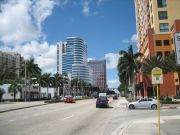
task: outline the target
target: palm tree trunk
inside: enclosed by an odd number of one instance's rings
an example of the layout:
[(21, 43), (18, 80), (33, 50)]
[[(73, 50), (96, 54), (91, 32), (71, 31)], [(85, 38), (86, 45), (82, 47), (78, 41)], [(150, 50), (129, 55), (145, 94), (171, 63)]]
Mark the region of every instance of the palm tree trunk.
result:
[(14, 89), (14, 103), (15, 101), (16, 96), (15, 91), (15, 87)]
[(48, 95), (49, 91), (49, 86), (47, 86), (47, 98), (49, 98), (49, 93)]
[(39, 85), (39, 99), (41, 99), (41, 85)]

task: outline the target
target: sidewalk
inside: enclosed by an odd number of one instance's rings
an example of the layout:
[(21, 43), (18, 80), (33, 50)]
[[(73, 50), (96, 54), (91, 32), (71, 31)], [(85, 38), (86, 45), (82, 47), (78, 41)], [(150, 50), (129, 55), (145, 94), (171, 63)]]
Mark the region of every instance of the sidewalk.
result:
[[(127, 123), (121, 128), (122, 130), (119, 135), (156, 135), (158, 134), (157, 119), (155, 118), (148, 118), (150, 119), (146, 118), (148, 119), (137, 120), (133, 120)], [(178, 109), (180, 108), (180, 104), (165, 104), (160, 108), (163, 109)], [(124, 105), (129, 103), (124, 97), (120, 97), (120, 99), (119, 104), (121, 105), (125, 104)], [(166, 135), (168, 134), (164, 133), (161, 129), (161, 135)], [(161, 123), (163, 122), (162, 120)]]
[[(148, 120), (144, 120), (142, 121), (134, 121), (127, 126), (129, 127), (127, 127), (122, 135), (156, 135), (158, 134), (158, 130), (157, 123), (155, 122), (150, 121), (152, 120), (146, 121)], [(161, 132), (161, 135), (166, 135), (163, 131), (159, 131)]]
[(30, 102), (14, 102), (4, 103), (0, 103), (0, 113), (11, 111), (16, 110), (27, 108), (38, 106), (46, 105), (48, 103), (44, 103), (44, 101), (32, 101)]

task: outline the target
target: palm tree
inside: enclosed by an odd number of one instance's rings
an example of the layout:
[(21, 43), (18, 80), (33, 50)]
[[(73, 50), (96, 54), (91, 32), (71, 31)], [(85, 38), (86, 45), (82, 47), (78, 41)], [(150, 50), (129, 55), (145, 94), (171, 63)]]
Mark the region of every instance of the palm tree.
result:
[(3, 88), (0, 88), (0, 100), (1, 102), (2, 97), (5, 92)]
[[(169, 69), (173, 67), (172, 66), (168, 64), (171, 64), (167, 62), (170, 62), (169, 59), (165, 58), (167, 59), (163, 59), (162, 57), (156, 56), (152, 56), (154, 57), (147, 58), (145, 59), (142, 65), (142, 72), (144, 75), (144, 77), (147, 77), (148, 81), (151, 81), (149, 77), (147, 76), (150, 75), (151, 75), (152, 69), (156, 67), (158, 67), (162, 69), (163, 73), (164, 74), (168, 72), (171, 72), (171, 69)], [(155, 96), (154, 86), (153, 89), (153, 95)]]
[(49, 94), (48, 96), (49, 92), (49, 87), (51, 86), (52, 82), (52, 80), (51, 73), (44, 73), (42, 76), (44, 83), (44, 84), (47, 88), (47, 96), (49, 99)]
[(135, 85), (134, 87), (135, 75), (138, 71), (139, 72), (141, 64), (139, 64), (141, 63), (137, 61), (138, 57), (142, 57), (143, 55), (144, 54), (140, 53), (139, 52), (134, 54), (133, 51), (132, 45), (131, 44), (128, 48), (128, 51), (121, 50), (119, 53), (121, 57), (119, 59), (117, 68), (119, 73), (119, 77), (120, 79), (118, 80), (124, 80), (124, 82), (128, 82), (126, 81), (129, 80), (129, 86), (131, 86), (134, 90), (133, 89), (134, 93), (134, 97), (135, 95)]
[(40, 74), (38, 74), (34, 77), (36, 78), (32, 80), (33, 85), (34, 84), (38, 84), (39, 95), (39, 99), (41, 99), (41, 86), (43, 85), (44, 81), (43, 80), (43, 76)]
[(61, 74), (57, 73), (53, 75), (52, 79), (53, 81), (52, 82), (55, 89), (55, 94), (54, 95), (56, 96), (58, 92), (58, 88), (62, 85), (63, 81), (63, 76)]
[(20, 93), (20, 98), (22, 95), (22, 86), (20, 84), (21, 81), (19, 80), (14, 80), (10, 82), (12, 83), (11, 84), (9, 88), (8, 87), (8, 91), (12, 93), (13, 91), (14, 98), (14, 102), (16, 99), (16, 95), (19, 91)]
[(28, 96), (30, 101), (31, 86), (32, 82), (32, 77), (37, 76), (39, 74), (41, 74), (41, 70), (38, 65), (39, 64), (35, 64), (34, 62), (34, 58), (30, 58), (30, 59), (26, 61), (26, 68), (28, 83), (29, 87), (29, 91)]
[(0, 68), (0, 84), (7, 83), (9, 83), (11, 79), (12, 80), (13, 80), (17, 78), (17, 74), (15, 72), (16, 69), (12, 66), (13, 67), (6, 67), (3, 65), (1, 65)]
[(180, 84), (180, 65), (179, 67), (176, 63), (176, 57), (174, 52), (172, 53), (165, 58), (163, 62), (164, 71), (167, 72), (174, 72), (178, 74), (178, 79)]
[(122, 69), (120, 73), (118, 73), (119, 78), (119, 82), (120, 81), (122, 85), (118, 86), (120, 87), (124, 86), (124, 92), (125, 96), (127, 96), (128, 84), (129, 86), (128, 82), (129, 84), (129, 74), (128, 69)]
[(82, 92), (84, 93), (85, 93), (85, 89), (86, 83), (84, 80), (79, 80), (80, 91), (81, 91), (80, 93), (82, 94)]
[(163, 63), (163, 59), (161, 57), (155, 56), (154, 57), (146, 58), (143, 63), (142, 66), (142, 73), (147, 74), (145, 75), (151, 74), (152, 69), (156, 67), (158, 67), (162, 69), (164, 69), (165, 65)]
[(73, 87), (73, 89), (74, 89), (76, 94), (75, 95), (77, 94), (78, 88), (78, 80), (80, 79), (76, 78), (74, 79), (72, 79), (71, 82), (71, 87)]

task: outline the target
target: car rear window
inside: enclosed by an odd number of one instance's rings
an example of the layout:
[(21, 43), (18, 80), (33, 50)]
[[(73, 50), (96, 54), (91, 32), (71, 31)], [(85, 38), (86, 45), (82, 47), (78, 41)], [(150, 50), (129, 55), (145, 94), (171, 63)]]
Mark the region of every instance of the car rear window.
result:
[(103, 96), (99, 97), (100, 100), (107, 100), (107, 97)]

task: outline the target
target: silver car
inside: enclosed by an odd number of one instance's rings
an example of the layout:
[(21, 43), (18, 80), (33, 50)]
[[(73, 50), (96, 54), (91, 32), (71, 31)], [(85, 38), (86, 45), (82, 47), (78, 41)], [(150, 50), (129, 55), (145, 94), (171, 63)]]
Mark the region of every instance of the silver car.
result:
[(157, 109), (157, 100), (150, 98), (144, 98), (139, 100), (138, 100), (134, 102), (130, 102), (127, 107), (130, 109), (142, 108), (146, 108), (153, 109), (153, 110)]

